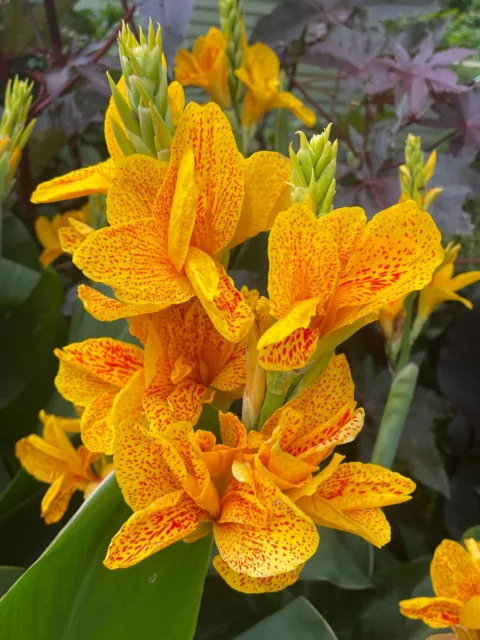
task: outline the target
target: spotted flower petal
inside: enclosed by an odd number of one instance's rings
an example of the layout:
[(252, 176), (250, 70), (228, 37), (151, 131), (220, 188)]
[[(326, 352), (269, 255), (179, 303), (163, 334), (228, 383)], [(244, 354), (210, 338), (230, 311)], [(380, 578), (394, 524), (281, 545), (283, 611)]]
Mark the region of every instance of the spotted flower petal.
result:
[(249, 594), (276, 592), (284, 589), (296, 582), (303, 567), (303, 564), (291, 571), (266, 578), (255, 578), (235, 571), (231, 569), (221, 556), (215, 556), (212, 561), (213, 565), (217, 571), (230, 587), (238, 591)]
[(458, 625), (460, 620), (460, 611), (462, 606), (462, 602), (455, 598), (445, 598), (447, 597), (435, 598), (422, 597), (409, 600), (404, 600), (400, 602), (400, 609), (402, 614), (407, 617), (413, 619), (421, 619), (429, 626), (433, 628), (443, 628)]

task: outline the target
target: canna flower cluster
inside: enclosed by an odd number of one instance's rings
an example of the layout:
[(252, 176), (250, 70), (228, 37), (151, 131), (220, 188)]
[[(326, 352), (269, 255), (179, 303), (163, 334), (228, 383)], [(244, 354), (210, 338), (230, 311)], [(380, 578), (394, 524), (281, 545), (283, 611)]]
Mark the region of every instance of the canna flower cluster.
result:
[[(152, 149), (151, 129), (139, 130), (146, 152), (133, 131), (138, 107), (148, 108), (151, 118), (171, 93), (158, 72), (148, 96), (132, 78), (118, 82), (106, 119), (116, 118), (117, 126), (105, 126), (110, 153), (106, 215), (109, 226), (97, 230), (76, 223), (61, 234), (62, 246), (85, 276), (114, 289), (111, 298), (82, 283), (78, 292), (88, 312), (104, 322), (126, 317), (137, 345), (102, 337), (72, 344), (56, 351), (60, 368), (55, 382), (60, 393), (80, 410), (81, 458), (112, 460), (117, 481), (133, 513), (112, 540), (104, 564), (111, 569), (126, 568), (180, 540), (189, 543), (212, 533), (219, 553), (212, 563), (231, 587), (249, 593), (276, 591), (294, 582), (321, 542), (318, 526), (351, 532), (380, 547), (390, 540), (390, 528), (382, 508), (409, 500), (415, 487), (411, 480), (378, 465), (347, 461), (335, 448), (354, 440), (363, 426), (364, 411), (357, 407), (347, 359), (334, 348), (363, 325), (376, 319), (382, 306), (427, 284), (441, 261), (440, 236), (431, 217), (411, 200), (376, 215), (369, 223), (361, 208), (331, 209), (332, 190), (328, 191), (329, 204), (292, 201), (292, 163), (277, 152), (262, 151), (245, 158), (238, 150), (230, 123), (218, 104), (186, 104), (175, 120), (167, 147)], [(269, 231), (269, 300), (254, 291), (238, 290), (228, 271), (230, 250), (264, 231)], [(61, 470), (47, 473), (48, 464), (32, 465), (25, 442), (33, 440), (42, 452), (47, 444), (62, 449), (62, 472), (70, 487), (85, 488), (91, 468), (80, 466), (64, 439), (55, 446), (47, 433), (20, 442), (16, 453), (26, 468), (55, 487)], [(154, 34), (137, 47), (123, 41), (122, 56), (137, 56), (132, 64), (138, 78), (145, 78), (150, 44), (158, 59), (161, 39)], [(78, 188), (77, 175), (40, 185), (34, 197), (63, 197)], [(289, 380), (294, 374), (301, 382), (273, 410), (267, 401), (273, 387), (285, 373)], [(197, 426), (205, 405), (215, 408), (219, 420)], [(306, 185), (320, 195), (314, 183), (323, 173), (311, 168)], [(230, 410), (233, 399), (243, 398), (242, 419)], [(137, 145), (135, 153), (127, 153), (126, 138)], [(98, 167), (91, 170), (86, 182), (100, 176)], [(321, 159), (319, 140), (309, 146)], [(328, 164), (337, 150), (328, 146)]]
[(480, 544), (474, 538), (467, 538), (464, 546), (452, 540), (443, 540), (434, 554), (430, 569), (431, 578), (435, 597), (421, 597), (400, 601), (400, 610), (403, 615), (412, 619), (420, 619), (431, 628), (437, 629), (452, 628), (452, 634), (430, 636), (431, 640), (451, 639), (476, 640), (480, 637)]

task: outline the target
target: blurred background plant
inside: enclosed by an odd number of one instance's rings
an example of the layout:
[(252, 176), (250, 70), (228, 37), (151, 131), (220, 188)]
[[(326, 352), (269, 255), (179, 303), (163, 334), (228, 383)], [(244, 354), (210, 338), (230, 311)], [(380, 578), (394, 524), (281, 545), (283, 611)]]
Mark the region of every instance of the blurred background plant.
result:
[[(39, 410), (74, 418), (76, 412), (53, 391), (56, 366), (52, 348), (71, 342), (106, 335), (131, 341), (126, 322), (100, 323), (87, 314), (75, 293), (81, 275), (59, 248), (58, 230), (73, 212), (95, 229), (105, 225), (105, 197), (98, 195), (52, 205), (33, 205), (29, 199), (37, 183), (107, 158), (102, 122), (110, 92), (106, 71), (117, 81), (120, 74), (116, 42), (123, 18), (134, 34), (151, 19), (163, 25), (163, 44), (170, 78), (174, 77), (175, 54), (180, 47), (187, 49), (213, 25), (228, 33), (230, 11), (243, 12), (248, 43), (263, 42), (274, 49), (282, 66), (282, 90), (291, 92), (318, 116), (312, 133), (320, 134), (331, 121), (330, 141), (339, 140), (330, 161), (337, 165), (334, 207), (359, 205), (370, 215), (397, 202), (401, 196), (400, 170), (408, 134), (421, 137), (425, 166), (431, 153), (436, 152), (436, 168), (427, 185), (437, 196), (427, 204), (443, 234), (444, 247), (451, 241), (463, 245), (455, 261), (456, 273), (475, 271), (480, 263), (480, 54), (480, 0), (404, 1), (360, 0), (246, 0), (238, 4), (221, 0), (221, 20), (216, 0), (83, 0), (9, 0), (1, 7), (0, 102), (4, 104), (9, 80), (17, 76), (32, 83), (32, 101), (25, 126), (36, 120), (3, 206), (2, 275), (0, 282), (0, 566), (0, 595), (36, 560), (63, 524), (46, 527), (39, 516), (43, 486), (21, 470), (13, 452), (16, 440), (41, 429)], [(462, 293), (475, 305), (473, 310), (447, 302), (432, 314), (409, 355), (418, 372), (418, 382), (393, 466), (419, 483), (415, 499), (389, 514), (394, 536), (389, 548), (380, 552), (345, 534), (323, 531), (321, 548), (296, 585), (278, 595), (247, 596), (231, 591), (218, 577), (208, 575), (196, 637), (202, 640), (310, 637), (349, 640), (422, 640), (430, 630), (399, 615), (398, 600), (429, 593), (428, 567), (433, 550), (445, 536), (460, 540), (465, 530), (480, 522), (480, 309), (480, 287), (476, 283)], [(392, 358), (387, 357), (381, 327), (370, 324), (343, 345), (355, 377), (358, 402), (366, 408), (367, 425), (349, 449), (352, 459), (370, 460), (392, 380)], [(265, 112), (248, 141), (249, 149), (274, 148), (287, 155), (290, 142), (298, 150), (297, 130), (308, 130), (284, 109)], [(266, 290), (266, 233), (232, 251), (231, 263), (237, 284)], [(83, 599), (74, 604), (75, 632), (89, 638)], [(79, 587), (103, 581), (102, 573), (87, 576), (81, 562), (71, 572)], [(208, 101), (208, 94), (197, 86), (186, 87), (187, 100)], [(243, 89), (229, 73), (229, 96), (240, 95)], [(112, 588), (131, 594), (133, 588), (116, 577)], [(141, 621), (153, 612), (137, 605), (133, 614)], [(72, 500), (63, 525), (80, 505), (81, 496)], [(235, 31), (236, 48), (229, 46), (229, 60), (241, 56)], [(157, 573), (138, 574), (145, 585)], [(115, 596), (109, 606), (119, 614)], [(240, 126), (241, 112), (233, 114)]]

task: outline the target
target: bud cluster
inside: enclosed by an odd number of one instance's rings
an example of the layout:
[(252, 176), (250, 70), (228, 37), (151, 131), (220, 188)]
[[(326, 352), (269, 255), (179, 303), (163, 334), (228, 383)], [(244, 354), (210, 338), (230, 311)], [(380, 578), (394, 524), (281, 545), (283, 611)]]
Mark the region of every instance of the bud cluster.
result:
[(235, 70), (243, 67), (243, 50), (245, 34), (244, 20), (241, 8), (241, 3), (236, 0), (219, 0), (219, 8), (221, 28), (227, 42), (226, 53), (228, 61), (229, 71), (229, 79), (228, 77), (230, 95), (233, 104), (239, 104), (242, 98), (243, 86), (241, 82), (235, 75)]
[(422, 209), (427, 211), (431, 204), (443, 190), (439, 187), (426, 190), (428, 183), (433, 176), (435, 171), (436, 161), (436, 151), (432, 152), (425, 163), (424, 156), (421, 146), (421, 137), (409, 134), (406, 141), (405, 148), (405, 164), (400, 166), (400, 184), (402, 195), (402, 199), (413, 199)]
[(296, 154), (291, 145), (289, 151), (292, 164), (291, 185), (292, 189), (291, 193), (293, 202), (304, 202), (309, 197), (318, 216), (330, 212), (336, 190), (336, 160), (339, 141), (329, 142), (331, 124), (329, 124), (321, 135), (314, 135), (309, 142), (304, 133), (300, 131), (300, 148)]
[(124, 23), (119, 38), (120, 60), (126, 87), (126, 99), (109, 76), (113, 99), (126, 131), (116, 122), (112, 122), (115, 137), (125, 155), (140, 153), (163, 159), (168, 158), (174, 127), (168, 99), (168, 82), (165, 58), (163, 52), (161, 29), (159, 25), (156, 32), (150, 19), (147, 39), (140, 26), (138, 42), (128, 25)]

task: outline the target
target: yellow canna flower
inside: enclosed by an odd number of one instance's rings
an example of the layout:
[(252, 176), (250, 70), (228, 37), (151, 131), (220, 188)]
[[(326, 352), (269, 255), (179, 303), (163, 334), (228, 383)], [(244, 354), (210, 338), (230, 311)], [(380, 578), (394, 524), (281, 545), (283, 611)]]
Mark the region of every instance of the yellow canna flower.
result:
[(364, 420), (364, 410), (356, 408), (354, 397), (354, 387), (347, 361), (344, 355), (332, 357), (328, 366), (315, 382), (277, 411), (272, 416), (264, 425), (259, 434), (255, 432), (248, 436), (259, 446), (256, 463), (280, 489), (287, 491), (299, 488), (312, 480), (312, 474), (318, 472), (320, 463), (330, 456), (335, 446), (352, 441), (361, 430)]
[(149, 316), (140, 316), (131, 319), (131, 330), (145, 345), (145, 375), (147, 387), (143, 400), (143, 406), (148, 418), (166, 427), (174, 422), (186, 421), (196, 425), (204, 404), (215, 400), (215, 396), (229, 393), (233, 397), (240, 397), (245, 383), (245, 346), (243, 342), (235, 344), (226, 340), (217, 331), (197, 298), (186, 303), (173, 306)]
[(309, 205), (297, 204), (278, 215), (271, 231), (269, 242), (269, 280), (270, 312), (278, 321), (259, 339), (260, 363), (266, 370), (282, 371), (300, 368), (306, 365), (312, 357), (316, 358), (329, 353), (361, 327), (376, 319), (382, 307), (413, 290), (422, 288), (431, 278), (442, 257), (439, 232), (430, 215), (418, 209), (413, 201), (409, 201), (378, 213), (368, 224), (363, 210), (357, 207), (338, 209), (317, 219)]
[(468, 309), (472, 309), (472, 304), (469, 300), (458, 295), (457, 291), (473, 283), (480, 281), (480, 271), (470, 271), (453, 277), (454, 268), (454, 264), (461, 246), (450, 243), (445, 250), (445, 256), (444, 260), (434, 273), (432, 279), (422, 290), (419, 297), (418, 316), (418, 321), (423, 323), (430, 314), (441, 304), (446, 301), (457, 301), (463, 303)]
[(57, 214), (51, 219), (44, 216), (37, 217), (35, 221), (35, 231), (38, 239), (44, 249), (40, 256), (40, 260), (45, 267), (51, 264), (64, 252), (61, 240), (61, 230), (67, 228), (74, 228), (70, 226), (73, 219), (85, 225), (88, 205), (79, 210), (74, 210), (61, 214)]
[(84, 443), (90, 451), (109, 454), (113, 453), (116, 425), (127, 415), (135, 416), (141, 409), (141, 402), (145, 387), (144, 362), (143, 352), (139, 347), (109, 338), (98, 338), (70, 344), (62, 350), (56, 348), (55, 355), (60, 359), (60, 366), (55, 382), (58, 390), (67, 400), (84, 409), (81, 418), (81, 435)]
[(106, 320), (152, 313), (197, 297), (216, 328), (226, 339), (237, 343), (245, 337), (253, 321), (253, 314), (219, 262), (225, 250), (270, 227), (278, 213), (289, 200), (287, 180), (290, 172), (289, 161), (278, 153), (260, 152), (245, 160), (238, 152), (230, 124), (220, 108), (212, 102), (203, 107), (191, 102), (185, 109), (173, 140), (169, 165), (147, 156), (133, 155), (120, 162), (108, 196), (107, 217), (111, 226), (90, 234), (74, 253), (73, 262), (90, 278), (113, 286), (117, 300), (113, 300), (84, 287), (78, 291), (89, 313), (100, 319)]
[(97, 457), (82, 445), (76, 451), (65, 432), (78, 432), (79, 420), (62, 418), (40, 412), (40, 418), (43, 423), (43, 432), (41, 437), (35, 434), (25, 437), (16, 443), (16, 455), (25, 469), (37, 479), (51, 485), (42, 499), (41, 508), (41, 514), (47, 524), (58, 522), (63, 516), (68, 507), (69, 501), (76, 490), (85, 491), (90, 484), (98, 483), (99, 479), (92, 470), (91, 464)]
[[(111, 569), (129, 567), (178, 540), (194, 540), (212, 531), (221, 557), (222, 566), (217, 566), (222, 575), (223, 563), (236, 579), (259, 584), (259, 590), (277, 590), (288, 583), (285, 573), (296, 578), (303, 564), (316, 550), (319, 538), (315, 525), (302, 511), (269, 480), (245, 462), (235, 458), (228, 466), (223, 463), (246, 445), (246, 430), (235, 416), (220, 414), (222, 445), (216, 445), (204, 434), (196, 435), (190, 424), (182, 422), (171, 425), (164, 437), (135, 424), (122, 423), (116, 445), (115, 463), (117, 478), (126, 500), (135, 512), (112, 540), (104, 564)], [(227, 472), (218, 476), (219, 463)], [(200, 444), (207, 448), (205, 455)]]
[[(125, 156), (115, 136), (114, 127), (125, 132), (124, 126), (113, 97), (111, 96), (105, 117), (104, 126), (104, 133), (109, 159), (94, 165), (76, 170), (38, 185), (31, 198), (32, 203), (46, 203), (75, 198), (97, 193), (107, 194), (109, 188), (116, 173), (117, 163)], [(184, 98), (183, 91), (177, 83), (172, 83), (168, 89), (168, 98), (170, 107), (175, 120), (184, 105)], [(123, 98), (128, 99), (125, 81), (122, 75), (117, 85), (118, 90)]]
[(205, 36), (199, 36), (195, 41), (192, 52), (184, 50), (179, 50), (176, 57), (175, 74), (176, 79), (182, 86), (199, 86), (209, 93), (211, 99), (226, 110), (230, 105), (230, 99), (228, 85), (228, 63), (226, 53), (227, 42), (221, 31), (217, 27), (212, 27)]
[(465, 540), (466, 549), (460, 544), (452, 540), (444, 539), (435, 551), (430, 568), (431, 579), (435, 597), (422, 597), (400, 601), (400, 610), (403, 615), (412, 619), (420, 619), (431, 628), (439, 628), (452, 627), (454, 636), (466, 640), (478, 640), (480, 636), (480, 545), (472, 538)]
[(247, 88), (242, 117), (242, 124), (247, 127), (258, 122), (264, 113), (273, 109), (284, 108), (290, 111), (307, 126), (311, 127), (315, 124), (316, 118), (315, 113), (309, 109), (297, 98), (290, 92), (280, 91), (280, 65), (279, 60), (275, 52), (263, 43), (257, 43), (251, 46), (245, 46), (244, 55), (244, 67), (236, 70), (235, 74)]
[(378, 321), (387, 340), (391, 341), (397, 339), (399, 332), (401, 335), (402, 326), (405, 315), (404, 304), (406, 296), (401, 296), (401, 297), (389, 303), (380, 309), (378, 319)]

